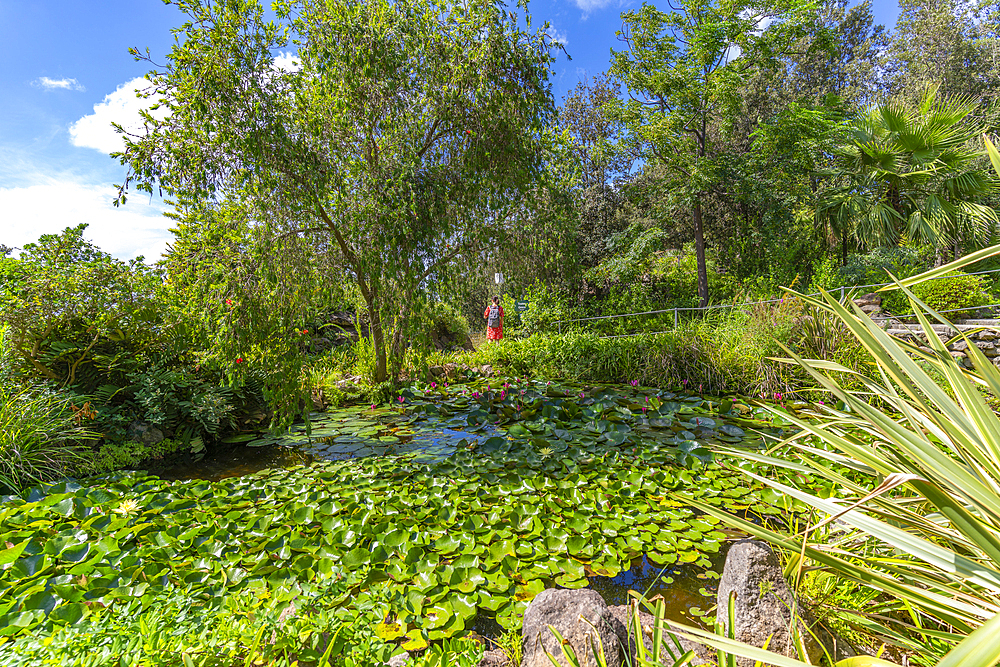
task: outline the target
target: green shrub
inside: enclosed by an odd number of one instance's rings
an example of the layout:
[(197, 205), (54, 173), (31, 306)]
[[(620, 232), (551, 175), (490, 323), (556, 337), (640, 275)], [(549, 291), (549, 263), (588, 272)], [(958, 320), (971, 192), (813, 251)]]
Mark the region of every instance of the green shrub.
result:
[(160, 459), (175, 453), (186, 447), (182, 441), (167, 438), (153, 445), (148, 445), (133, 441), (127, 441), (120, 443), (106, 442), (98, 449), (85, 458), (79, 465), (77, 472), (80, 476), (103, 474), (119, 470), (131, 469), (144, 462), (153, 459)]
[[(697, 257), (691, 244), (684, 247), (683, 253), (668, 252), (658, 253), (652, 264), (651, 275), (655, 281), (655, 289), (658, 297), (657, 301), (660, 307), (697, 307), (700, 303), (697, 285)], [(714, 303), (726, 302), (733, 299), (739, 290), (739, 282), (733, 277), (719, 272), (715, 255), (710, 252), (706, 259), (706, 266), (710, 301)]]
[(0, 384), (0, 492), (20, 493), (25, 489), (40, 482), (54, 480), (67, 475), (83, 460), (82, 445), (95, 435), (80, 425), (83, 417), (69, 399), (47, 389), (16, 389), (9, 385)]
[(948, 319), (953, 320), (975, 317), (977, 308), (994, 302), (992, 295), (987, 292), (978, 276), (955, 272), (944, 278), (922, 282), (912, 288), (913, 293), (929, 307), (944, 314)]
[[(547, 331), (554, 331), (556, 328), (555, 321), (571, 319), (579, 316), (570, 306), (566, 299), (555, 290), (540, 282), (536, 282), (526, 290), (525, 296), (529, 302), (529, 308), (518, 317), (523, 333), (527, 335)], [(505, 305), (505, 312), (510, 312)]]
[[(787, 299), (779, 304), (756, 306), (746, 311), (717, 312), (710, 317), (682, 322), (677, 329), (618, 338), (603, 338), (595, 333), (536, 334), (522, 339), (507, 339), (481, 347), (472, 355), (454, 358), (455, 362), (478, 366), (488, 364), (501, 373), (566, 381), (625, 383), (636, 380), (645, 385), (672, 389), (683, 388), (710, 393), (737, 393), (754, 396), (782, 393), (811, 384), (809, 377), (794, 367), (772, 360), (784, 354), (779, 343), (809, 352), (816, 340), (833, 334), (826, 329), (806, 326), (811, 321), (798, 299)], [(839, 347), (822, 349), (822, 355), (835, 357), (854, 369), (857, 344), (848, 336), (833, 336)]]
[(155, 426), (182, 434), (188, 440), (205, 435), (215, 436), (231, 425), (234, 414), (233, 393), (229, 388), (218, 386), (187, 367), (155, 363), (148, 368), (133, 373), (129, 376), (135, 387), (134, 401), (144, 419)]
[(82, 605), (84, 617), (75, 623), (37, 631), (8, 645), (0, 644), (0, 662), (9, 667), (177, 667), (194, 664), (210, 667), (231, 667), (235, 665), (271, 665), (282, 666), (324, 664), (355, 667), (385, 663), (397, 648), (376, 636), (373, 628), (381, 621), (380, 606), (369, 601), (352, 602), (337, 608), (329, 602), (338, 587), (335, 583), (329, 591), (255, 585), (225, 597), (198, 596), (179, 589), (122, 598), (110, 607)]
[(431, 305), (426, 314), (429, 321), (428, 326), (428, 336), (433, 340), (439, 340), (447, 338), (458, 341), (463, 342), (470, 336), (470, 322), (456, 309), (447, 303), (438, 301)]
[(375, 348), (371, 340), (365, 336), (361, 336), (353, 345), (354, 355), (355, 361), (353, 369), (353, 374), (361, 377), (363, 381), (370, 383), (374, 382), (376, 375), (376, 357)]

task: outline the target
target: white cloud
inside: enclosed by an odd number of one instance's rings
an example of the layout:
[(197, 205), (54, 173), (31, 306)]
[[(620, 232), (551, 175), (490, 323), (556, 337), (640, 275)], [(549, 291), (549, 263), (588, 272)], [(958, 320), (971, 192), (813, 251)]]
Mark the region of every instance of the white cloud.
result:
[(586, 14), (588, 14), (592, 11), (602, 9), (613, 4), (621, 4), (620, 0), (573, 0), (574, 4)]
[(173, 222), (162, 216), (163, 206), (158, 203), (149, 204), (148, 197), (138, 196), (131, 198), (125, 206), (116, 208), (111, 203), (117, 192), (112, 184), (89, 184), (73, 178), (37, 175), (32, 178), (33, 184), (8, 188), (0, 187), (0, 210), (3, 214), (0, 224), (0, 244), (16, 247), (36, 241), (41, 234), (58, 233), (67, 227), (89, 223), (84, 236), (103, 250), (121, 259), (127, 259), (143, 255), (148, 263), (158, 260), (172, 237), (168, 230)]
[(53, 79), (48, 77), (43, 76), (33, 81), (32, 86), (39, 87), (49, 90), (60, 89), (84, 92), (86, 88), (74, 78)]
[(280, 52), (274, 59), (274, 68), (288, 72), (295, 72), (301, 69), (301, 61), (299, 60), (297, 55), (290, 52)]
[(93, 148), (104, 153), (124, 150), (124, 142), (121, 135), (114, 130), (111, 123), (116, 122), (130, 133), (141, 134), (143, 130), (143, 122), (139, 111), (154, 105), (157, 99), (137, 97), (136, 90), (146, 90), (150, 85), (149, 81), (140, 77), (123, 84), (114, 92), (105, 96), (104, 100), (94, 106), (94, 113), (83, 117), (72, 124), (69, 129), (72, 144), (81, 147)]

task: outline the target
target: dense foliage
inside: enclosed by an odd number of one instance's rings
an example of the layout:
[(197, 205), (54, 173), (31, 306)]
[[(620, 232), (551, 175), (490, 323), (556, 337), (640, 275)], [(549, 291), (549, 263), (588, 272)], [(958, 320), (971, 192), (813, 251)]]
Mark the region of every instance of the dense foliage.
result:
[[(154, 65), (144, 134), (127, 136), (120, 198), (161, 187), (173, 200), (174, 243), (157, 265), (111, 257), (89, 242), (82, 224), (15, 250), (0, 245), (0, 494), (0, 605), (0, 661), (14, 665), (379, 664), (403, 648), (424, 652), (416, 664), (436, 667), (450, 651), (461, 665), (476, 664), (481, 647), (446, 643), (486, 617), (515, 634), (526, 603), (547, 586), (578, 587), (621, 572), (639, 555), (660, 566), (707, 565), (723, 543), (722, 521), (778, 544), (794, 584), (839, 596), (842, 629), (872, 646), (882, 640), (917, 664), (993, 665), (998, 597), (998, 373), (975, 343), (949, 353), (937, 332), (921, 347), (894, 340), (845, 299), (899, 278), (878, 306), (893, 323), (988, 315), (1000, 296), (996, 257), (998, 174), (989, 171), (983, 143), (999, 126), (998, 13), (992, 3), (904, 0), (895, 32), (874, 23), (871, 2), (696, 0), (626, 10), (609, 71), (579, 85), (556, 107), (549, 69), (563, 47), (525, 12), (481, 0), (290, 0), (172, 1), (187, 16), (163, 65)], [(279, 444), (294, 448), (293, 460), (320, 464), (223, 480), (172, 482), (123, 469)], [(496, 293), (506, 309), (504, 341), (480, 345), (483, 305)], [(731, 641), (701, 633), (701, 640), (736, 651)], [(276, 54), (291, 48), (294, 65), (280, 68)], [(958, 263), (915, 277), (953, 257)]]
[[(71, 482), (33, 489), (0, 503), (4, 569), (0, 574), (0, 635), (15, 639), (0, 647), (0, 655), (38, 654), (38, 633), (51, 633), (58, 646), (102, 647), (110, 640), (108, 623), (127, 612), (152, 616), (217, 609), (233, 626), (215, 636), (210, 621), (194, 621), (158, 640), (143, 631), (137, 640), (178, 652), (188, 645), (209, 662), (243, 654), (254, 631), (278, 630), (264, 640), (271, 655), (289, 652), (310, 661), (327, 649), (338, 624), (376, 619), (375, 636), (419, 650), (430, 641), (460, 634), (477, 613), (491, 615), (505, 628), (517, 628), (526, 603), (547, 586), (584, 587), (589, 576), (615, 576), (643, 552), (656, 564), (707, 563), (725, 536), (686, 508), (693, 498), (739, 511), (775, 512), (759, 505), (739, 474), (721, 474), (701, 440), (760, 446), (762, 437), (777, 437), (785, 421), (738, 402), (631, 387), (620, 390), (539, 382), (493, 386), (482, 380), (472, 385), (405, 390), (397, 408), (355, 408), (313, 436), (321, 449), (366, 442), (395, 452), (394, 445), (440, 423), (465, 432), (443, 457), (433, 441), (420, 453), (370, 457), (224, 480), (179, 482), (129, 476), (83, 485)], [(274, 604), (260, 600), (263, 591), (274, 591)], [(316, 607), (319, 613), (277, 614)], [(264, 621), (247, 615), (257, 606)]]

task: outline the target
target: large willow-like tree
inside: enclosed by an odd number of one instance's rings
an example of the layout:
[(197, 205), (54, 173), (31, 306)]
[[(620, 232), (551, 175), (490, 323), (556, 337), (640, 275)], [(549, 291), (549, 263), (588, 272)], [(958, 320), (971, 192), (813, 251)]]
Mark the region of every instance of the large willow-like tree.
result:
[[(489, 0), (302, 0), (274, 3), (272, 21), (258, 0), (174, 0), (190, 19), (175, 31), (177, 40), (165, 64), (149, 74), (151, 94), (162, 100), (160, 114), (148, 115), (142, 136), (126, 136), (126, 149), (118, 156), (129, 169), (119, 197), (122, 203), (130, 188), (148, 192), (157, 187), (187, 201), (245, 211), (240, 224), (269, 251), (258, 255), (263, 263), (281, 260), (282, 239), (296, 239), (332, 256), (330, 261), (349, 275), (363, 298), (376, 354), (376, 382), (386, 381), (398, 373), (413, 309), (430, 282), (440, 277), (459, 252), (483, 247), (509, 220), (526, 193), (538, 188), (549, 145), (547, 133), (554, 111), (549, 79), (553, 45), (543, 29), (526, 33), (515, 14)], [(283, 48), (292, 51), (292, 64), (276, 65)], [(290, 262), (315, 255), (307, 252), (288, 252)], [(246, 336), (248, 327), (228, 326), (233, 336)], [(296, 290), (287, 286), (277, 292), (293, 300)], [(295, 276), (295, 271), (277, 271), (268, 275)]]

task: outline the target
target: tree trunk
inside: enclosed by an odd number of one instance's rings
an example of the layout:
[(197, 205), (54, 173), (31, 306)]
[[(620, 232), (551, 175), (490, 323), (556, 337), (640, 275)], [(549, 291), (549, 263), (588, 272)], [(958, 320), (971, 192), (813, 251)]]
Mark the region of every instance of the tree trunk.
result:
[(403, 345), (406, 332), (406, 328), (405, 324), (408, 320), (409, 313), (409, 309), (404, 306), (404, 311), (400, 313), (400, 317), (393, 332), (391, 355), (392, 360), (391, 377), (393, 382), (398, 381), (402, 371), (402, 366), (404, 359), (404, 352)]
[(369, 318), (369, 323), (375, 355), (376, 365), (374, 382), (379, 385), (388, 379), (387, 364), (387, 353), (384, 334), (376, 297), (376, 292), (372, 288), (366, 302)]
[(700, 197), (696, 197), (694, 205), (694, 210), (693, 214), (695, 229), (695, 237), (697, 261), (697, 275), (698, 292), (700, 303), (700, 307), (705, 308), (708, 304), (708, 287), (707, 268), (705, 252), (705, 246), (702, 215), (702, 210)]
[[(698, 275), (698, 291), (701, 309), (708, 305), (708, 288), (707, 267), (705, 255), (705, 245), (702, 212), (701, 192), (695, 196), (694, 209), (695, 237)], [(697, 161), (700, 169), (701, 163), (706, 154), (706, 132), (707, 120), (706, 115), (703, 111), (701, 118), (701, 128), (697, 136), (698, 142)]]

